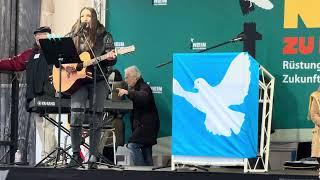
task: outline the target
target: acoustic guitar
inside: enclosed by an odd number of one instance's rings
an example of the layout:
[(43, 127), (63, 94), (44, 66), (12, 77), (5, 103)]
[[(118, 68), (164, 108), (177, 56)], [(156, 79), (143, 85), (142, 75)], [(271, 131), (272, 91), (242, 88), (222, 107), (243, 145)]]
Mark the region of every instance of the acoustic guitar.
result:
[[(83, 67), (81, 71), (76, 71), (77, 63), (66, 64), (62, 64), (61, 71), (61, 92), (65, 93), (66, 94), (71, 94), (80, 88), (82, 84), (92, 80), (92, 73), (87, 71), (87, 67), (96, 63), (96, 61), (100, 62), (106, 60), (109, 55), (108, 53), (105, 54), (101, 56), (91, 59), (91, 57), (89, 53), (88, 52), (84, 52), (80, 54), (80, 58), (83, 63)], [(60, 69), (53, 66), (52, 74), (53, 82), (54, 87), (56, 91), (59, 91), (59, 73)], [(125, 47), (116, 48), (115, 51), (116, 55), (120, 55), (129, 53), (135, 51), (135, 48), (132, 44), (131, 46)]]

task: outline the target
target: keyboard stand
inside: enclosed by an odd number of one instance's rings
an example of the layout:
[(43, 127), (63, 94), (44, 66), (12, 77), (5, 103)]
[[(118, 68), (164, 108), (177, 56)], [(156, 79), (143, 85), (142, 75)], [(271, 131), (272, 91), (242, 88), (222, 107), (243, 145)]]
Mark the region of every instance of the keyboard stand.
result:
[[(124, 169), (123, 167), (116, 165), (111, 161), (105, 157), (100, 153), (98, 153), (98, 158), (100, 158), (101, 162), (106, 162), (101, 164), (105, 165), (109, 168), (115, 168)], [(58, 122), (48, 116), (48, 114), (43, 114), (42, 117), (43, 117), (55, 126), (57, 127), (59, 126)], [(60, 127), (63, 132), (69, 136), (70, 136), (70, 131), (61, 124), (61, 126)], [(82, 145), (87, 149), (89, 149), (90, 145), (84, 142), (83, 143)], [(68, 151), (71, 147), (70, 145), (63, 150)], [(42, 163), (42, 161), (40, 161), (36, 166), (36, 167)], [(52, 161), (49, 158), (48, 162)]]

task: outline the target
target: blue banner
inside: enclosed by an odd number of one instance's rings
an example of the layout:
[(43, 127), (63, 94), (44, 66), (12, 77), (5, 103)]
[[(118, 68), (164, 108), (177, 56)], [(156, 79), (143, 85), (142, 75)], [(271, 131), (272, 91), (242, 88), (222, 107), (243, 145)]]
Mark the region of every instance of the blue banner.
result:
[(197, 156), (230, 157), (239, 158), (245, 158), (256, 157), (257, 152), (258, 124), (258, 100), (259, 78), (259, 67), (257, 62), (247, 53), (211, 53), (201, 54), (188, 53), (184, 54), (173, 54), (173, 114), (172, 137), (172, 155)]

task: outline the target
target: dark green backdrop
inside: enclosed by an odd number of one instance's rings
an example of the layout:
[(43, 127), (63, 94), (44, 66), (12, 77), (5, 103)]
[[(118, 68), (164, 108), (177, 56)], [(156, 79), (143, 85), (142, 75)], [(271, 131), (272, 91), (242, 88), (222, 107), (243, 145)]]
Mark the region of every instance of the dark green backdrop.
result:
[[(317, 52), (310, 55), (283, 55), (282, 50), (284, 46), (283, 39), (286, 36), (319, 36), (319, 28), (307, 29), (300, 19), (298, 29), (283, 29), (284, 17), (284, 1), (280, 0), (273, 0), (274, 8), (271, 10), (265, 10), (255, 6), (255, 11), (246, 16), (242, 15), (238, 0), (168, 0), (168, 6), (152, 6), (152, 0), (107, 0), (107, 27), (112, 33), (116, 42), (124, 42), (125, 46), (133, 44), (136, 46), (136, 52), (130, 55), (120, 57), (116, 67), (123, 73), (123, 69), (131, 65), (137, 65), (142, 71), (144, 79), (150, 82), (151, 86), (162, 87), (162, 93), (155, 94), (157, 105), (160, 112), (161, 124), (161, 129), (160, 136), (171, 136), (171, 115), (172, 103), (171, 96), (172, 64), (159, 68), (154, 68), (158, 64), (170, 60), (173, 53), (180, 52), (196, 52), (190, 49), (190, 39), (194, 37), (194, 42), (206, 42), (208, 47), (225, 41), (230, 39), (243, 31), (243, 23), (248, 22), (256, 22), (257, 26), (257, 31), (263, 35), (263, 40), (257, 42), (256, 59), (262, 65), (276, 77), (274, 104), (273, 125), (278, 129), (290, 129), (309, 128), (313, 125), (307, 119), (308, 95), (317, 88), (317, 83), (299, 84), (290, 84), (282, 83), (283, 78), (283, 74), (305, 76), (313, 74), (317, 72), (313, 70), (284, 70), (282, 66), (283, 60), (293, 60), (297, 62), (315, 62), (319, 61)], [(241, 52), (244, 46), (240, 43), (229, 44), (211, 51), (212, 52)]]

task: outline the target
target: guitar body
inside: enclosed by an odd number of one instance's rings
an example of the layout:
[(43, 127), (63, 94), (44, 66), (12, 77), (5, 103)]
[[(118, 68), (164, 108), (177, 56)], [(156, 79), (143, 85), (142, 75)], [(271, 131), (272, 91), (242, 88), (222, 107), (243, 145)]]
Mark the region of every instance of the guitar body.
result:
[[(80, 88), (81, 85), (87, 82), (92, 80), (92, 74), (91, 72), (87, 72), (87, 67), (91, 65), (97, 61), (101, 62), (102, 61), (108, 59), (108, 53), (99, 57), (93, 59), (92, 60), (90, 55), (88, 52), (84, 52), (80, 54), (80, 58), (83, 63), (83, 69), (80, 71), (73, 71), (70, 69), (76, 69), (77, 63), (69, 64), (62, 64), (61, 73), (61, 92), (68, 94), (72, 94), (73, 93)], [(53, 78), (53, 84), (56, 91), (59, 91), (59, 73), (60, 69), (53, 66), (52, 74)], [(131, 46), (118, 48), (119, 49), (115, 49), (117, 55), (129, 53), (135, 51), (135, 48), (132, 44)], [(111, 53), (115, 53), (113, 52), (108, 52)]]
[[(76, 71), (71, 73), (67, 72), (68, 68), (72, 67), (76, 70), (77, 63), (73, 63), (71, 64), (62, 64), (61, 75), (61, 92), (68, 94), (72, 94), (73, 93), (81, 87), (81, 85), (91, 80), (92, 78), (91, 73), (87, 72), (87, 68), (84, 67), (81, 71)], [(56, 91), (59, 91), (59, 73), (60, 69), (53, 66), (52, 74), (53, 78), (53, 84)], [(86, 62), (91, 60), (90, 54), (87, 52), (82, 52), (84, 53), (80, 54), (80, 58), (82, 62)]]

